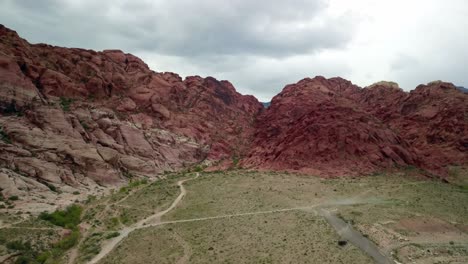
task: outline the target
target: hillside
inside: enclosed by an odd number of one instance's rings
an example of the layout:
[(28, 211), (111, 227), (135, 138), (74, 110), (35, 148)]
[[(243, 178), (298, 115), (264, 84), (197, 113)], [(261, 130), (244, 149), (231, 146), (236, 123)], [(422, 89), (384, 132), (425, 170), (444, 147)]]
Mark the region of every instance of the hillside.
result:
[(453, 84), (439, 81), (419, 86), (411, 92), (405, 92), (394, 83), (380, 82), (365, 88), (361, 88), (342, 78), (329, 78), (319, 77), (304, 79), (295, 84), (287, 85), (282, 92), (273, 98), (271, 106), (258, 117), (253, 144), (248, 156), (241, 164), (246, 167), (269, 170), (290, 170), (326, 176), (360, 175), (397, 167), (419, 167), (433, 176), (446, 177), (448, 173), (448, 165), (466, 164), (468, 160), (468, 96), (457, 89)]
[(91, 192), (100, 185), (113, 185), (141, 176), (154, 177), (163, 172), (177, 170), (204, 162), (208, 163), (233, 156), (240, 156), (247, 146), (253, 130), (251, 125), (263, 107), (254, 97), (238, 94), (230, 82), (196, 76), (183, 79), (176, 74), (153, 72), (140, 58), (115, 50), (97, 51), (56, 47), (43, 44), (30, 44), (8, 28), (0, 26), (0, 126), (2, 139), (0, 143), (0, 186), (4, 196), (32, 196), (41, 201), (42, 193), (63, 186), (72, 186), (64, 189), (71, 193), (75, 189)]
[(113, 186), (137, 177), (154, 177), (166, 171), (175, 171), (202, 164), (216, 169), (240, 166), (247, 169), (295, 171), (313, 175), (332, 176), (369, 174), (388, 169), (413, 167), (422, 169), (426, 175), (447, 178), (449, 165), (464, 165), (468, 160), (468, 95), (461, 92), (451, 83), (437, 82), (419, 86), (411, 92), (405, 92), (394, 83), (381, 82), (366, 88), (361, 88), (342, 78), (307, 78), (285, 87), (266, 110), (255, 97), (238, 94), (231, 83), (208, 77), (191, 76), (184, 79), (174, 73), (152, 71), (141, 59), (118, 50), (97, 51), (29, 43), (12, 30), (1, 25), (0, 30), (0, 151), (0, 186), (5, 197), (14, 195), (29, 196), (40, 201), (46, 192), (59, 200), (74, 198), (66, 195), (79, 190), (89, 194), (102, 189), (101, 186)]

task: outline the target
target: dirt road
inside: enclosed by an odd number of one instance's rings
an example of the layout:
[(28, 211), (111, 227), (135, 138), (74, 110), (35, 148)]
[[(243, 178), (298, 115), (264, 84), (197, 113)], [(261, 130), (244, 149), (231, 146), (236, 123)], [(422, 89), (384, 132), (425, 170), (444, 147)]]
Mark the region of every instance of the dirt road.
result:
[[(107, 255), (125, 238), (133, 231), (147, 226), (154, 225), (160, 222), (162, 216), (174, 209), (183, 198), (186, 194), (186, 190), (183, 185), (184, 182), (195, 179), (199, 177), (199, 173), (198, 172), (194, 178), (186, 179), (178, 181), (177, 184), (181, 191), (179, 195), (168, 208), (163, 211), (154, 214), (138, 222), (131, 226), (125, 228), (119, 231), (120, 235), (116, 237), (111, 239), (104, 244), (99, 254), (97, 255), (90, 261), (88, 263), (92, 264), (97, 263)], [(151, 222), (153, 224), (147, 224)]]

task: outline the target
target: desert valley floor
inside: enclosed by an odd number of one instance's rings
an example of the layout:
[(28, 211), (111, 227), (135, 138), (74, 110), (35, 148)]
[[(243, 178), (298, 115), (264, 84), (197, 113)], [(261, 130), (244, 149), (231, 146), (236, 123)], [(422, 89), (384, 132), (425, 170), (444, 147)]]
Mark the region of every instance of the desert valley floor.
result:
[[(11, 209), (7, 214), (2, 214), (0, 255), (7, 257), (21, 255), (40, 264), (43, 258), (49, 263), (468, 263), (468, 193), (466, 182), (458, 181), (460, 185), (444, 184), (437, 180), (420, 179), (412, 167), (401, 171), (354, 178), (349, 177), (330, 179), (277, 172), (255, 172), (238, 170), (219, 172), (166, 173), (165, 179), (156, 181), (136, 180), (129, 185), (102, 197), (91, 196), (85, 201), (78, 203), (82, 207), (80, 223), (76, 223), (77, 228), (33, 217), (22, 219), (22, 214)], [(453, 168), (452, 177), (466, 178), (462, 169)], [(68, 233), (65, 240), (60, 240), (67, 231), (76, 233), (76, 238)], [(21, 204), (20, 200), (11, 203)]]

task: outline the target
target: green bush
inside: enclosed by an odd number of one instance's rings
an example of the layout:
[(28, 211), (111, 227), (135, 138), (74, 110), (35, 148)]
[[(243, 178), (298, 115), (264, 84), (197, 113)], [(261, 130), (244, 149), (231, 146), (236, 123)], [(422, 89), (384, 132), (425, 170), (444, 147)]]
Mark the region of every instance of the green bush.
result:
[(45, 185), (53, 192), (59, 193), (58, 192), (58, 191), (57, 187), (52, 184), (48, 183), (49, 182), (44, 182)]
[(14, 196), (10, 196), (9, 199), (9, 200), (14, 201), (20, 200), (18, 199), (20, 198), (16, 195), (12, 195)]
[(202, 172), (204, 169), (204, 167), (200, 165), (198, 165), (194, 167), (194, 172)]
[(71, 103), (73, 103), (74, 100), (70, 98), (66, 98), (62, 97), (60, 99), (60, 106), (61, 106), (63, 111), (68, 112), (70, 111), (70, 107)]
[(15, 250), (19, 251), (20, 250), (24, 250), (28, 248), (28, 245), (24, 243), (21, 241), (11, 241), (6, 244), (6, 247), (11, 250)]
[(56, 210), (55, 212), (51, 213), (44, 212), (40, 214), (39, 218), (43, 220), (48, 221), (55, 225), (67, 228), (74, 229), (80, 223), (80, 219), (82, 211), (81, 207), (75, 204), (74, 204), (64, 209), (66, 210)]
[(47, 259), (51, 258), (52, 255), (50, 251), (47, 251), (43, 252), (36, 257), (36, 261), (40, 263), (45, 263)]
[(33, 262), (33, 260), (28, 256), (20, 256), (16, 259), (15, 264), (26, 264), (35, 263), (37, 262)]
[(65, 251), (71, 248), (76, 245), (78, 241), (80, 236), (80, 232), (77, 230), (73, 230), (71, 234), (58, 242), (54, 245), (55, 247)]
[(118, 232), (114, 232), (107, 234), (105, 237), (105, 239), (110, 239), (116, 237), (117, 237), (121, 234)]

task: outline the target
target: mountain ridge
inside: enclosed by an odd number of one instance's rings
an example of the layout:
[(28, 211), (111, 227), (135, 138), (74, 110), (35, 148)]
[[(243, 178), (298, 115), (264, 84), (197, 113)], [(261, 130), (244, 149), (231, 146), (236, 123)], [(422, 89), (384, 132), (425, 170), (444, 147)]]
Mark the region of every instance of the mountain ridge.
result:
[(197, 165), (210, 166), (213, 170), (239, 166), (251, 169), (297, 171), (315, 175), (332, 176), (369, 174), (382, 169), (413, 166), (443, 178), (447, 176), (447, 166), (466, 163), (468, 150), (467, 95), (461, 92), (451, 83), (435, 82), (420, 86), (409, 92), (402, 91), (394, 82), (380, 82), (362, 89), (346, 79), (317, 77), (304, 79), (295, 84), (288, 85), (272, 99), (270, 107), (266, 108), (253, 96), (239, 94), (231, 83), (210, 77), (190, 76), (183, 79), (175, 73), (153, 71), (138, 57), (116, 50), (95, 51), (38, 44), (30, 44), (8, 28), (0, 25), (0, 124), (2, 138), (0, 142), (1, 188), (5, 195), (30, 195), (25, 190), (47, 190), (52, 185), (64, 185), (79, 189), (98, 188), (102, 185), (112, 185), (127, 181), (133, 177), (148, 177)]

